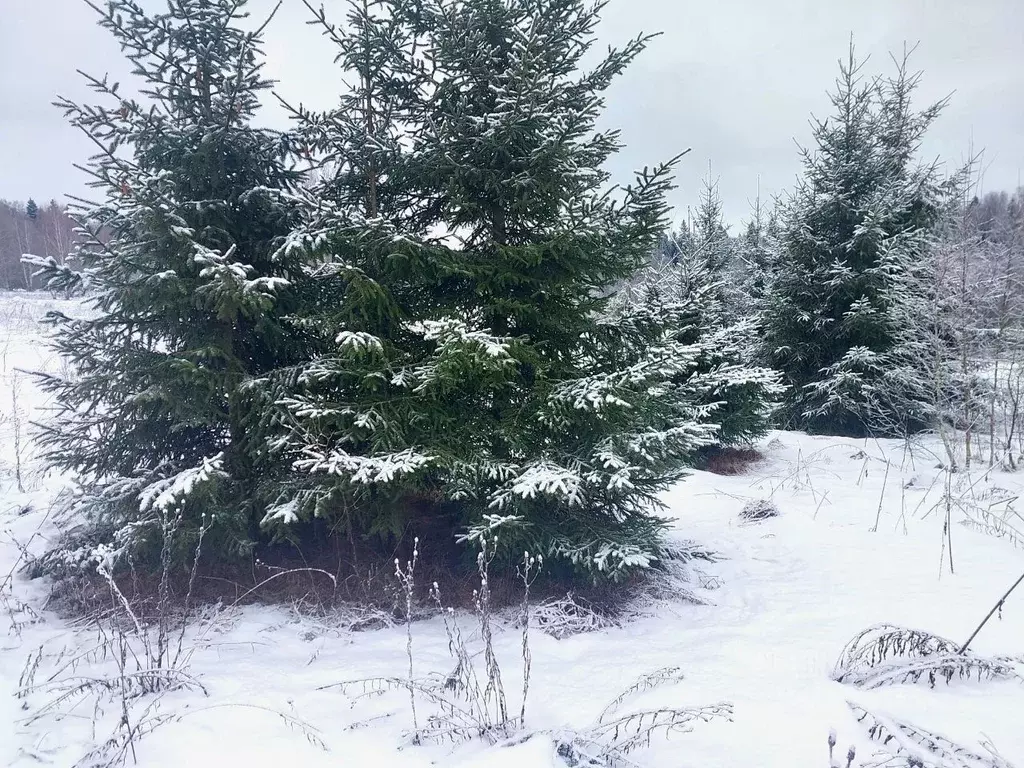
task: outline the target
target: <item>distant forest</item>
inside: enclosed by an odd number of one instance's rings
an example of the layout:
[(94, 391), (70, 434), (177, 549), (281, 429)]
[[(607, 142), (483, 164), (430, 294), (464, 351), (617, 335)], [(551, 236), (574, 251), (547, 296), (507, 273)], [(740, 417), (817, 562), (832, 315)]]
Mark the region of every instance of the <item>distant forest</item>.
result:
[(75, 225), (65, 206), (53, 200), (42, 206), (30, 198), (27, 202), (0, 200), (0, 289), (9, 290), (23, 289), (36, 290), (43, 288), (40, 280), (32, 277), (35, 267), (22, 263), (22, 257), (26, 254), (52, 258), (59, 263), (64, 263), (74, 249)]

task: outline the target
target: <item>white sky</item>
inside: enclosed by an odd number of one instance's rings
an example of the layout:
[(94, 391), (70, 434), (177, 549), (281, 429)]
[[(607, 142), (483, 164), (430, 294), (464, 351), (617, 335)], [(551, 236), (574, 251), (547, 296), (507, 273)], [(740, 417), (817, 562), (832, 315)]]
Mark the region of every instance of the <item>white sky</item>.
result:
[[(869, 72), (889, 71), (888, 53), (919, 42), (913, 63), (925, 72), (920, 104), (953, 93), (952, 102), (930, 133), (925, 150), (957, 165), (973, 148), (985, 151), (985, 189), (1010, 189), (1017, 186), (1024, 164), (1024, 1), (1008, 0), (611, 0), (604, 14), (602, 41), (615, 44), (641, 32), (664, 32), (609, 92), (605, 124), (621, 127), (627, 147), (610, 165), (616, 181), (628, 181), (630, 171), (693, 147), (677, 177), (679, 186), (672, 198), (678, 219), (695, 200), (709, 161), (720, 181), (728, 219), (736, 225), (745, 215), (759, 183), (764, 196), (789, 188), (800, 167), (795, 141), (807, 142), (809, 114), (827, 112), (826, 90), (830, 88), (852, 32), (859, 52), (870, 56)], [(0, 26), (0, 198), (42, 200), (85, 191), (83, 174), (71, 167), (90, 153), (90, 143), (67, 125), (51, 103), (56, 94), (89, 98), (75, 69), (127, 79), (127, 67), (107, 32), (94, 25), (95, 13), (80, 0), (4, 0)], [(316, 107), (330, 107), (340, 88), (330, 46), (304, 23), (309, 13), (299, 0), (286, 0), (267, 34), (267, 74), (277, 79), (283, 96)], [(345, 5), (341, 0), (324, 0), (329, 12), (341, 22)], [(270, 0), (251, 0), (254, 15), (270, 8)], [(280, 113), (268, 109), (266, 121), (283, 127)], [(143, 6), (161, 7), (155, 0), (143, 0)]]

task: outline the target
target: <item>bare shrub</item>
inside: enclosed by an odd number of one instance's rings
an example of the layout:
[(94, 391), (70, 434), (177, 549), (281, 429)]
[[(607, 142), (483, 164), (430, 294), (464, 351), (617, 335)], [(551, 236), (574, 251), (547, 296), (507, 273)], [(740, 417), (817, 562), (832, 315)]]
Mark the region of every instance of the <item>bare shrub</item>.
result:
[(11, 422), (15, 465), (15, 476), (17, 489), (21, 493), (26, 492), (23, 480), (24, 430), (25, 415), (20, 404), (21, 378), (17, 371), (11, 377), (10, 387), (12, 406), (8, 418)]
[[(496, 549), (495, 542), (482, 534), (476, 540), (480, 548), (477, 559), (479, 587), (474, 593), (474, 611), (480, 648), (472, 651), (453, 608), (443, 606), (440, 588), (436, 582), (431, 586), (430, 597), (443, 620), (448, 640), (448, 650), (456, 666), (446, 674), (432, 673), (424, 677), (414, 677), (414, 654), (411, 624), (414, 596), (415, 553), (404, 569), (396, 566), (396, 575), (406, 597), (406, 614), (408, 673), (406, 677), (379, 677), (354, 680), (322, 686), (321, 689), (337, 688), (357, 702), (364, 698), (401, 690), (408, 694), (413, 721), (411, 741), (418, 745), (422, 740), (460, 742), (478, 738), (494, 743), (506, 739), (523, 727), (528, 693), (532, 658), (529, 645), (529, 590), (536, 575), (540, 560), (525, 553), (519, 572), (524, 588), (521, 616), (524, 625), (521, 643), (522, 669), (522, 700), (518, 717), (510, 715), (501, 669), (494, 648), (494, 617), (491, 604), (490, 569)], [(417, 709), (417, 699), (427, 706), (427, 714), (421, 723)]]
[(7, 615), (11, 632), (19, 637), (25, 627), (36, 623), (41, 620), (40, 614), (27, 602), (21, 599), (15, 592), (15, 578), (17, 574), (31, 559), (29, 548), (33, 542), (40, 534), (38, 528), (25, 542), (20, 541), (6, 529), (3, 533), (18, 550), (18, 554), (7, 573), (0, 575), (0, 606)]
[(530, 590), (544, 562), (540, 556), (532, 556), (528, 552), (524, 552), (522, 564), (518, 570), (524, 586), (521, 614), (520, 618), (522, 630), (521, 640), (522, 674), (523, 687), (521, 695), (520, 724), (525, 725), (526, 702), (528, 698), (532, 661), (532, 653), (530, 649), (529, 632), (531, 621)]
[[(130, 600), (113, 574), (114, 553), (99, 551), (94, 554), (95, 572), (108, 589), (108, 606), (81, 619), (95, 634), (95, 641), (83, 651), (47, 654), (42, 647), (28, 656), (16, 695), (25, 702), (27, 724), (46, 719), (59, 720), (84, 704), (91, 705), (96, 730), (100, 714), (112, 704), (118, 716), (112, 730), (75, 763), (75, 768), (115, 768), (134, 758), (137, 740), (161, 726), (217, 707), (238, 707), (266, 711), (280, 718), (289, 727), (299, 731), (313, 744), (326, 749), (317, 730), (294, 715), (246, 703), (228, 703), (190, 709), (183, 712), (160, 712), (160, 703), (168, 693), (182, 690), (208, 695), (203, 683), (189, 672), (193, 653), (224, 616), (223, 609), (201, 610), (193, 598), (207, 525), (200, 528), (183, 597), (175, 601), (171, 587), (172, 558), (167, 554), (177, 543), (181, 526), (176, 511), (170, 509), (161, 514), (161, 569), (154, 599), (144, 602)], [(268, 581), (292, 575), (280, 571), (268, 577)], [(243, 592), (229, 608), (247, 598)], [(95, 669), (112, 669), (109, 673), (96, 673)], [(135, 576), (132, 565), (129, 581)]]
[(744, 474), (748, 472), (753, 465), (763, 460), (763, 456), (757, 449), (750, 447), (717, 446), (707, 451), (696, 464), (697, 468), (718, 475), (731, 476)]
[(414, 742), (419, 744), (419, 730), (416, 710), (414, 680), (414, 662), (412, 640), (412, 608), (415, 586), (415, 570), (418, 558), (418, 546), (419, 542), (417, 537), (414, 542), (413, 554), (403, 571), (397, 558), (395, 562), (396, 577), (405, 594), (405, 619), (407, 640), (406, 649), (408, 664), (408, 687), (413, 723)]
[(867, 689), (887, 685), (926, 682), (933, 687), (940, 679), (948, 684), (954, 679), (1002, 680), (1007, 679), (1022, 680), (1021, 670), (1024, 663), (1020, 658), (986, 658), (964, 651), (954, 642), (926, 632), (887, 624), (879, 624), (864, 630), (851, 640), (843, 650), (833, 672), (833, 679)]
[[(84, 652), (68, 657), (62, 652), (52, 658), (45, 676), (39, 678), (46, 655), (42, 648), (28, 656), (16, 696), (23, 699), (29, 712), (26, 722), (62, 718), (84, 701), (91, 701), (95, 713), (111, 702), (121, 714), (111, 735), (84, 755), (76, 765), (85, 768), (122, 765), (130, 754), (134, 760), (136, 740), (167, 720), (157, 713), (157, 702), (168, 691), (190, 690), (206, 694), (205, 687), (187, 671), (193, 650), (185, 641), (191, 606), (190, 594), (186, 595), (183, 609), (179, 611), (169, 596), (170, 551), (175, 545), (181, 521), (170, 509), (161, 518), (161, 576), (155, 615), (149, 620), (143, 619), (124, 594), (113, 575), (115, 553), (102, 549), (93, 552), (95, 571), (108, 585), (110, 605), (108, 610), (96, 612), (87, 619), (96, 635), (95, 643)], [(195, 549), (190, 587), (194, 586), (196, 569), (202, 552), (204, 526)], [(91, 670), (113, 662), (113, 673), (96, 675)]]
[(1017, 547), (1024, 548), (1024, 519), (1014, 506), (1017, 496), (1009, 496), (984, 499), (980, 498), (971, 503), (965, 498), (956, 501), (956, 505), (965, 516), (959, 521), (964, 526), (993, 537), (1005, 539)]
[(547, 598), (533, 608), (533, 621), (540, 631), (559, 640), (576, 635), (621, 626), (621, 621), (595, 606), (589, 601), (570, 592), (563, 597)]
[(755, 499), (747, 502), (739, 513), (741, 518), (749, 522), (760, 522), (780, 515), (778, 508), (770, 499)]
[(568, 766), (627, 766), (632, 764), (628, 757), (630, 753), (650, 745), (652, 739), (658, 736), (668, 737), (673, 734), (691, 732), (696, 724), (717, 719), (731, 720), (733, 710), (730, 703), (722, 702), (707, 706), (660, 708), (641, 710), (622, 715), (618, 714), (623, 705), (634, 697), (659, 687), (680, 682), (683, 675), (678, 668), (668, 667), (643, 675), (616, 697), (604, 708), (594, 724), (581, 730), (564, 729), (553, 734), (556, 741), (556, 753)]
[(1013, 768), (988, 742), (980, 745), (987, 755), (905, 721), (871, 712), (852, 702), (847, 703), (855, 717), (865, 728), (869, 737), (880, 743), (891, 758), (883, 764), (890, 766), (897, 766), (905, 768)]

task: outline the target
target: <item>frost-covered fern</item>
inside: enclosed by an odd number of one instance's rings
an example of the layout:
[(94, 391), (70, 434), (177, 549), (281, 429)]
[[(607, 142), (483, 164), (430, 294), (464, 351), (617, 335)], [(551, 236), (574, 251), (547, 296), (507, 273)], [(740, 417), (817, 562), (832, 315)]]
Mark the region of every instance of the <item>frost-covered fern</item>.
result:
[(627, 755), (650, 744), (653, 738), (691, 732), (696, 725), (718, 719), (731, 720), (733, 710), (730, 703), (722, 702), (707, 706), (671, 707), (638, 710), (625, 714), (618, 713), (627, 701), (653, 689), (680, 682), (684, 677), (677, 667), (667, 667), (642, 676), (617, 696), (604, 708), (594, 724), (581, 730), (563, 730), (555, 733), (557, 754), (568, 766), (632, 766)]
[(986, 754), (910, 723), (869, 711), (851, 701), (847, 703), (856, 718), (865, 728), (869, 737), (879, 743), (893, 759), (885, 761), (885, 765), (894, 768), (1014, 768), (986, 741), (979, 746)]
[(640, 676), (635, 682), (609, 703), (598, 717), (598, 723), (603, 723), (611, 720), (611, 716), (617, 711), (623, 703), (634, 696), (639, 695), (660, 686), (679, 682), (683, 680), (683, 675), (679, 667), (666, 667), (651, 673)]
[(925, 682), (933, 686), (940, 680), (949, 683), (956, 679), (999, 680), (1011, 679), (1022, 680), (1024, 661), (1018, 657), (985, 658), (967, 651), (961, 652), (957, 644), (947, 639), (922, 631), (886, 624), (879, 624), (864, 630), (851, 640), (843, 650), (833, 672), (833, 679), (867, 689), (896, 684)]

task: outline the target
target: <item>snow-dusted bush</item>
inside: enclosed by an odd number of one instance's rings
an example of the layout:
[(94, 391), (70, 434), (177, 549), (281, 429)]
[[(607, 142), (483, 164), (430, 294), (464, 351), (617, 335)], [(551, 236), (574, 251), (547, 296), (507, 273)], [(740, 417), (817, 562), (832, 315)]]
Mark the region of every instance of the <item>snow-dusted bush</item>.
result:
[(585, 599), (568, 592), (564, 597), (545, 599), (532, 609), (532, 619), (538, 630), (557, 639), (562, 639), (576, 635), (620, 626), (620, 621), (617, 616), (596, 607)]
[[(959, 644), (927, 632), (886, 624), (869, 627), (853, 638), (844, 649), (832, 673), (836, 681), (868, 689), (888, 685), (925, 682), (932, 687), (940, 680), (948, 684), (957, 679), (1024, 681), (1024, 657), (981, 657), (968, 650), (970, 643), (997, 609), (1023, 580), (1023, 576), (1015, 582), (965, 643)], [(915, 768), (1012, 768), (987, 740), (981, 742), (981, 749), (966, 746), (907, 722), (871, 711), (854, 702), (847, 702), (855, 717), (865, 728), (869, 737), (879, 742), (885, 750), (885, 764)], [(835, 739), (830, 737), (830, 755)]]
[(779, 516), (780, 512), (774, 502), (769, 499), (755, 499), (747, 502), (740, 512), (740, 517), (747, 521), (754, 522), (760, 521)]

